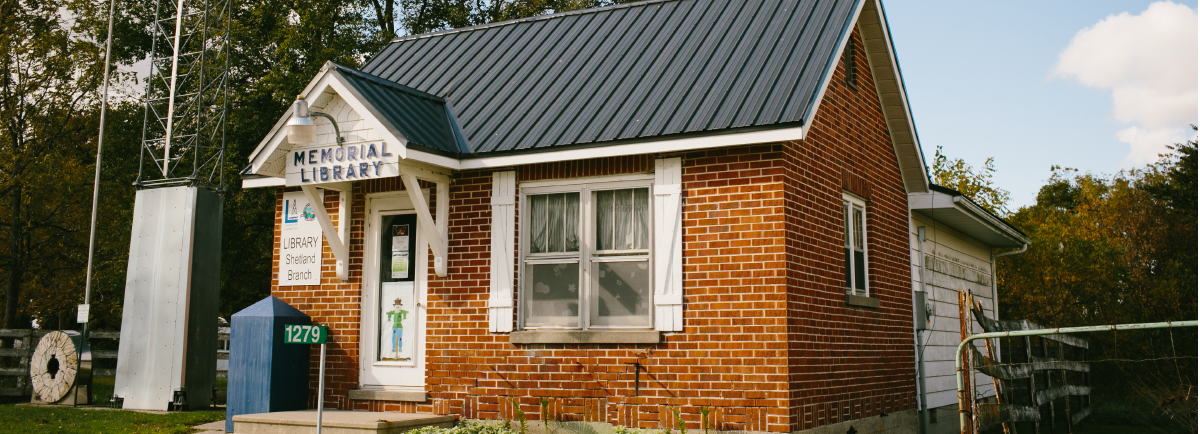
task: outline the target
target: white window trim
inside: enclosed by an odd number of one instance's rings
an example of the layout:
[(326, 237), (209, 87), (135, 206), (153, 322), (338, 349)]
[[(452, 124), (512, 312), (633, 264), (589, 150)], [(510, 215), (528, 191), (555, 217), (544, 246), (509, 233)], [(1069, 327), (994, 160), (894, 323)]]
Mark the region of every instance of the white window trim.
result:
[[(848, 294), (857, 296), (870, 297), (869, 256), (869, 235), (867, 231), (868, 209), (866, 199), (848, 192), (843, 192), (842, 197), (843, 201), (850, 202), (852, 211), (855, 205), (860, 206), (863, 211), (863, 217), (860, 230), (863, 236), (863, 260), (861, 265), (864, 270), (863, 275), (866, 281), (863, 284), (863, 293), (859, 294), (855, 284), (856, 275), (855, 271), (860, 264), (856, 264), (853, 260), (853, 251), (850, 256), (850, 272), (851, 282), (850, 286), (846, 289)], [(853, 217), (848, 219), (847, 216), (842, 216), (843, 226), (843, 241), (847, 228), (847, 221), (853, 222)]]
[[(518, 182), (519, 200), (518, 228), (529, 228), (528, 196), (535, 195), (576, 192), (580, 193), (580, 250), (578, 255), (557, 253), (532, 254), (528, 253), (530, 230), (520, 230), (517, 297), (519, 301), (516, 306), (519, 330), (653, 330), (655, 325), (654, 318), (654, 255), (655, 243), (654, 224), (649, 225), (649, 248), (646, 253), (646, 260), (649, 266), (647, 326), (616, 326), (590, 327), (592, 292), (598, 284), (592, 270), (596, 262), (616, 262), (640, 260), (628, 257), (615, 257), (593, 256), (592, 247), (595, 243), (592, 193), (596, 191), (637, 188), (649, 188), (648, 221), (654, 222), (653, 198), (654, 174), (642, 174), (563, 180)], [(566, 259), (576, 259), (580, 265), (580, 291), (587, 296), (581, 297), (579, 327), (527, 327), (525, 307), (526, 293), (526, 263), (564, 263)]]

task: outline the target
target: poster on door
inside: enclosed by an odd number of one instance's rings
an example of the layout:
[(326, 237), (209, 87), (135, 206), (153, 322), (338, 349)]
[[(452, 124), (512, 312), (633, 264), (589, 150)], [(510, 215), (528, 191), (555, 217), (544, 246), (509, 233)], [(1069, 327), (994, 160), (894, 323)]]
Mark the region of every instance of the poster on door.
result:
[[(312, 205), (303, 192), (286, 192), (283, 196), (284, 204), (280, 226), (281, 230), (278, 275), (279, 286), (316, 285), (321, 284), (321, 267), (323, 234)], [(323, 200), (323, 190), (318, 190), (317, 200)]]
[(403, 281), (399, 282), (383, 282), (381, 286), (380, 341), (379, 360), (386, 362), (399, 362), (409, 364), (414, 364), (414, 350), (417, 344), (416, 339), (416, 301), (413, 281)]
[(406, 279), (409, 277), (411, 261), (410, 260), (410, 225), (392, 225), (391, 266), (391, 279)]

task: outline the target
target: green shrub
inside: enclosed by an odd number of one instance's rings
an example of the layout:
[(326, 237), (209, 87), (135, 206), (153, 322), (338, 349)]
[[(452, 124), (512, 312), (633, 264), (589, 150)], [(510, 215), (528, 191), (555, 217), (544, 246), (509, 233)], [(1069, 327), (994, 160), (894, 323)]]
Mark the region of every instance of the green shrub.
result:
[(614, 426), (614, 434), (663, 434), (664, 431), (649, 429), (632, 428), (623, 426)]
[(407, 432), (410, 434), (518, 434), (509, 428), (504, 422), (498, 421), (468, 420), (453, 428), (427, 427)]

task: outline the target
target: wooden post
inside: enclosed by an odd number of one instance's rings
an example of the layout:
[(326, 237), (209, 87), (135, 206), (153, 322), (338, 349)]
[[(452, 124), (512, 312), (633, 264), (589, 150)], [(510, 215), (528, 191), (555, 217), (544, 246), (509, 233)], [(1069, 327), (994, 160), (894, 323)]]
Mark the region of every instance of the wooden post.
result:
[[(1091, 408), (1091, 390), (1092, 385), (1090, 371), (1090, 363), (1089, 366), (1089, 370), (1081, 373), (1084, 385), (1088, 386), (1089, 393), (1081, 399), (1081, 411)], [(1081, 352), (1080, 361), (1083, 362), (1087, 361), (1087, 349), (1080, 349)], [(1082, 418), (1080, 423), (1082, 426)], [(1084, 406), (1086, 403), (1086, 409)]]
[[(1031, 371), (1029, 378), (1029, 385), (1030, 405), (1036, 409), (1040, 414), (1040, 407), (1036, 400), (1036, 371)], [(1025, 343), (1026, 363), (1032, 365), (1033, 361), (1032, 354), (1032, 342), (1030, 337), (1025, 337), (1024, 339)], [(1034, 434), (1040, 434), (1040, 421), (1034, 421)]]
[[(991, 377), (993, 382), (994, 392), (996, 397), (997, 405), (1002, 405), (1003, 403), (999, 382), (995, 377)], [(993, 346), (990, 339), (984, 339), (987, 357), (995, 361), (997, 352), (993, 351)], [(1010, 434), (1009, 424), (1005, 422), (1001, 424), (1004, 434)], [(976, 305), (979, 311), (982, 313), (983, 309), (982, 303), (976, 300)]]
[[(1073, 431), (1071, 425), (1071, 395), (1068, 393), (1065, 397), (1065, 405), (1064, 409), (1067, 428), (1067, 432), (1070, 433)], [(1063, 362), (1067, 361), (1064, 354), (1064, 344), (1058, 343), (1057, 347), (1058, 349), (1058, 358)], [(1060, 370), (1063, 383), (1062, 382), (1063, 387), (1069, 391), (1068, 385), (1067, 370), (1065, 369)]]
[[(1049, 413), (1050, 417), (1050, 432), (1055, 433), (1056, 421), (1054, 403), (1054, 399), (1050, 399), (1048, 403), (1050, 409)], [(1049, 355), (1047, 338), (1042, 340), (1043, 357), (1048, 360), (1052, 360)], [(1046, 389), (1048, 390), (1053, 389), (1050, 371), (1045, 371), (1046, 385)]]

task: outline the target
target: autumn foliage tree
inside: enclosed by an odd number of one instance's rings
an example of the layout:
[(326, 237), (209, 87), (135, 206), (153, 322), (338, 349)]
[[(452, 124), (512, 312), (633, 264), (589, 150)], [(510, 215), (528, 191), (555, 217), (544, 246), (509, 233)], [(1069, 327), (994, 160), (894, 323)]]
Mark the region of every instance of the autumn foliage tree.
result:
[[(1001, 319), (1026, 319), (1047, 327), (1079, 326), (1193, 320), (1197, 319), (1197, 145), (1194, 141), (1170, 147), (1172, 151), (1155, 164), (1106, 177), (1061, 167), (1052, 167), (1052, 176), (1038, 192), (1036, 203), (1009, 213), (1006, 204), (1010, 196), (991, 181), (995, 169), (990, 158), (979, 171), (962, 160), (949, 158), (938, 149), (931, 175), (935, 183), (957, 189), (1023, 231), (1032, 240), (1026, 252), (997, 260), (997, 279)], [(1105, 400), (1133, 403), (1128, 419), (1168, 431), (1195, 432), (1196, 328), (1122, 333), (1096, 333), (1080, 336), (1089, 340), (1088, 358), (1093, 362), (1090, 378), (1096, 392), (1106, 395)]]
[(1020, 209), (1009, 220), (1028, 234), (1033, 241), (1028, 252), (1003, 260), (998, 268), (1002, 314), (1011, 318), (1027, 318), (1047, 325), (1064, 326), (1110, 324), (1195, 319), (1197, 310), (1196, 241), (1196, 142), (1175, 146), (1174, 152), (1156, 164), (1107, 178), (1058, 167), (1047, 184), (1040, 189), (1036, 204)]
[[(95, 89), (100, 82), (96, 46), (76, 38), (60, 10), (67, 5), (60, 1), (22, 2), (6, 0), (0, 2), (0, 59), (5, 69), (0, 88), (0, 198), (0, 253), (4, 271), (3, 328), (28, 327), (29, 319), (40, 313), (23, 307), (43, 303), (74, 303), (76, 289), (82, 285), (80, 268), (86, 255), (85, 246), (80, 244), (80, 234), (86, 232), (88, 206), (82, 202), (91, 191), (88, 186), (91, 164), (87, 137), (92, 125)], [(56, 327), (61, 321), (61, 312), (55, 310), (41, 315), (42, 321)]]
[(961, 158), (950, 158), (943, 153), (942, 146), (937, 146), (935, 153), (935, 160), (931, 172), (932, 181), (936, 184), (956, 190), (962, 193), (984, 208), (999, 216), (1004, 216), (1008, 214), (1007, 204), (1010, 199), (1010, 193), (995, 184), (993, 177), (996, 172), (994, 158), (987, 158), (982, 167), (978, 170)]
[(995, 166), (990, 157), (979, 170), (963, 160), (947, 157), (939, 146), (930, 175), (934, 182), (960, 191), (985, 208), (1004, 217), (1033, 240), (1027, 252), (998, 261), (998, 280), (1002, 317), (1029, 319), (1045, 325), (1073, 326), (1190, 319), (1196, 319), (1197, 258), (1196, 141), (1170, 147), (1172, 151), (1155, 164), (1107, 177), (1084, 173), (1068, 168), (1054, 167), (1048, 183), (1039, 190), (1036, 203), (1011, 213), (1007, 207), (1010, 195), (994, 183)]
[[(1036, 204), (1021, 208), (1008, 219), (1030, 236), (1032, 243), (1026, 253), (1004, 258), (997, 264), (1001, 316), (1011, 319), (1028, 319), (1050, 327), (1142, 323), (1197, 319), (1196, 142), (1178, 145), (1157, 164), (1104, 177), (1057, 167), (1048, 183), (1039, 190)], [(1161, 429), (1195, 432), (1197, 333), (1193, 327), (1184, 329), (1087, 334), (1093, 391), (1108, 401), (1125, 401), (1139, 410), (1130, 412), (1129, 418)]]

